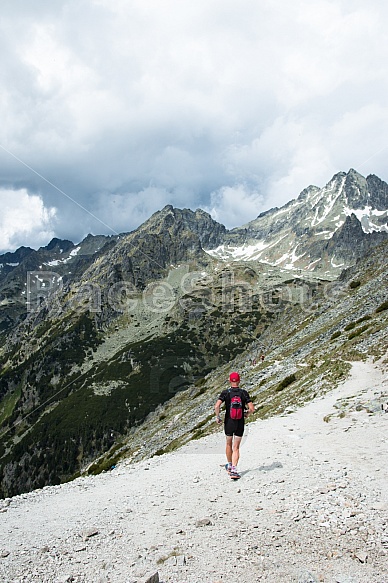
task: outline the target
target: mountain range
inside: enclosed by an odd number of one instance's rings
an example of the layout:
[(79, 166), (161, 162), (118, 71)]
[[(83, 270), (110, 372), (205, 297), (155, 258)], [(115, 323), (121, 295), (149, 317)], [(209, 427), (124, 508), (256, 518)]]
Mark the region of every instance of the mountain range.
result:
[[(0, 494), (4, 497), (72, 479), (81, 473), (104, 471), (124, 457), (136, 458), (159, 454), (212, 430), (212, 403), (225, 383), (230, 366), (244, 371), (246, 385), (259, 403), (258, 416), (277, 415), (301, 400), (308, 400), (345, 376), (350, 359), (386, 356), (387, 346), (388, 185), (375, 176), (364, 177), (352, 170), (336, 174), (323, 189), (312, 185), (283, 207), (271, 209), (243, 226), (228, 231), (203, 210), (175, 209), (169, 204), (134, 231), (113, 237), (88, 235), (80, 244), (56, 239), (38, 250), (24, 247), (0, 257)], [(258, 367), (260, 354), (266, 357)]]
[(229, 232), (220, 246), (210, 251), (212, 255), (223, 259), (242, 260), (256, 260), (290, 269), (300, 269), (317, 272), (321, 275), (330, 277), (337, 275), (370, 247), (383, 240), (387, 234), (387, 217), (388, 185), (373, 175), (365, 178), (353, 170), (336, 174), (324, 188), (310, 186), (302, 191), (297, 200), (292, 200), (281, 208), (275, 208), (263, 213), (246, 225)]

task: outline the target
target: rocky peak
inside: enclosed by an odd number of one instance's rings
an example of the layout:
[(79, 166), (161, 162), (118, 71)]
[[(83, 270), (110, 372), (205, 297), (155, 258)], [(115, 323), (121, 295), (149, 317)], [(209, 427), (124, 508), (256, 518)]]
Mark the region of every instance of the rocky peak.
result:
[(386, 211), (388, 207), (388, 184), (383, 181), (375, 175), (369, 175), (366, 179), (368, 187), (369, 197), (369, 201), (372, 206), (377, 210), (381, 212)]
[(363, 231), (361, 223), (353, 212), (351, 215), (346, 217), (344, 224), (337, 230), (336, 237), (337, 241), (342, 239), (350, 244), (355, 244), (356, 240), (358, 242), (365, 234)]
[(346, 266), (354, 264), (359, 258), (366, 255), (375, 247), (384, 241), (387, 237), (386, 232), (372, 232), (368, 234), (362, 229), (362, 224), (353, 212), (351, 215), (347, 216), (343, 224), (333, 235), (326, 245), (322, 247), (324, 252), (328, 252), (329, 256), (333, 258), (335, 262)]
[(12, 252), (7, 252), (1, 255), (0, 256), (0, 263), (4, 265), (7, 264), (15, 264), (19, 263), (25, 259), (29, 254), (33, 252), (33, 248), (23, 246)]
[(64, 253), (74, 248), (74, 244), (72, 241), (68, 240), (62, 240), (58, 238), (53, 238), (45, 247), (41, 247), (39, 251), (46, 251), (60, 253)]
[(308, 187), (302, 190), (298, 198), (299, 201), (303, 201), (308, 199), (312, 196), (314, 196), (318, 191), (319, 193), (320, 188), (314, 185), (309, 185)]
[(95, 235), (89, 234), (76, 246), (79, 247), (79, 255), (92, 255), (98, 252), (102, 249), (108, 244), (113, 246), (117, 241), (120, 236), (114, 235), (110, 236), (104, 235)]
[(366, 179), (354, 170), (352, 168), (346, 176), (343, 189), (347, 203), (351, 209), (362, 209), (369, 205), (370, 200), (368, 190), (368, 185)]
[[(339, 172), (323, 187), (310, 186), (303, 190), (297, 199), (292, 200), (281, 208), (264, 213), (242, 227), (234, 229), (226, 234), (223, 246), (210, 252), (215, 257), (231, 260), (256, 260), (293, 269), (322, 270), (325, 276), (338, 274), (339, 270), (353, 263), (356, 258), (372, 245), (376, 244), (388, 236), (387, 216), (388, 212), (388, 185), (373, 175), (366, 179), (353, 169), (348, 172)], [(335, 245), (341, 246), (341, 261), (331, 262)]]
[(194, 233), (198, 238), (202, 247), (211, 247), (220, 244), (226, 231), (226, 227), (216, 221), (206, 212), (200, 209), (193, 211), (187, 208), (181, 209), (175, 208), (171, 205), (166, 205), (162, 210), (154, 213), (136, 232), (162, 233), (169, 232), (171, 236), (180, 236), (184, 231)]

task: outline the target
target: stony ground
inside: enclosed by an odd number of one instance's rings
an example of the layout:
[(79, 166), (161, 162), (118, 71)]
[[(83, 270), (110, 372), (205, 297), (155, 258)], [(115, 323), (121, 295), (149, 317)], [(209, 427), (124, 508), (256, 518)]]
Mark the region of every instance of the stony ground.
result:
[(108, 473), (37, 491), (0, 502), (0, 581), (8, 582), (140, 583), (151, 579), (167, 583), (249, 583), (260, 582), (315, 583), (388, 583), (388, 414), (380, 408), (388, 400), (388, 374), (383, 364), (354, 363), (351, 377), (333, 392), (288, 415), (249, 424), (242, 447), (239, 468), (243, 477), (237, 483), (229, 479), (224, 469), (223, 436), (221, 432), (191, 443), (178, 451), (131, 466), (121, 465)]

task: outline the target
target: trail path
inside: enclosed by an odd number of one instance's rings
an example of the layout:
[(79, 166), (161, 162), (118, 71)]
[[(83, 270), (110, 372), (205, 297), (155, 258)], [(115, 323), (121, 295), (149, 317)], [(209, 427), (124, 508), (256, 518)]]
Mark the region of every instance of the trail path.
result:
[[(229, 479), (224, 469), (224, 438), (221, 432), (191, 443), (176, 452), (130, 466), (122, 465), (108, 473), (37, 491), (0, 502), (0, 581), (8, 582), (141, 583), (157, 572), (164, 583), (251, 583), (263, 581), (273, 583), (388, 583), (388, 415), (381, 411), (380, 404), (387, 401), (388, 375), (382, 365), (358, 362), (353, 364), (351, 377), (337, 389), (288, 415), (249, 424), (242, 446), (240, 467), (242, 479), (236, 482)], [(338, 401), (344, 404), (344, 416), (339, 418)]]

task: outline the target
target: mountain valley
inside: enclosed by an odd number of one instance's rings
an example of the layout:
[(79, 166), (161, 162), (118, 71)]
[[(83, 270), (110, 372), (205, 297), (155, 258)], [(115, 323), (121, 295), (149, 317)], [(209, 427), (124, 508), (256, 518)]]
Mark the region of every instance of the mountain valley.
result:
[(286, 412), (331, 388), (347, 376), (351, 361), (387, 357), (388, 186), (375, 176), (363, 177), (353, 170), (335, 175), (325, 188), (309, 187), (283, 208), (268, 211), (242, 227), (229, 231), (201, 210), (176, 209), (168, 205), (134, 231), (113, 237), (88, 235), (79, 245), (55, 239), (38, 251), (25, 248), (0, 256), (0, 329), (1, 333), (0, 420), (0, 495), (4, 497), (63, 482), (80, 475), (108, 470), (123, 459), (138, 460), (161, 454), (214, 431), (213, 405), (232, 368), (238, 369), (257, 406), (256, 418), (264, 418)]

